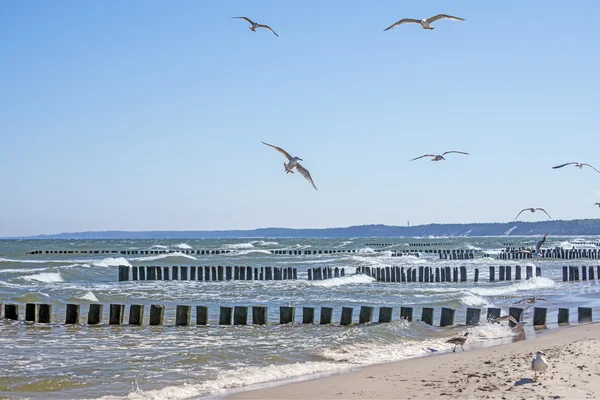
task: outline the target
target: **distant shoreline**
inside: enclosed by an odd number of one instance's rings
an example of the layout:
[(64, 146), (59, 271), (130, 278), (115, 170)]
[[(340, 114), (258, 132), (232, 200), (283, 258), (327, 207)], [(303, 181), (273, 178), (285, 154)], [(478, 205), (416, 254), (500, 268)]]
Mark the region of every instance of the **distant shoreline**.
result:
[(0, 238), (4, 240), (17, 239), (54, 239), (77, 240), (88, 239), (92, 240), (123, 239), (225, 239), (300, 238), (330, 239), (345, 238), (398, 238), (435, 236), (440, 237), (528, 236), (549, 233), (554, 236), (591, 235), (600, 235), (600, 219), (579, 219), (577, 220), (558, 220), (531, 222), (481, 223), (451, 224), (432, 224), (409, 226), (367, 225), (331, 228), (312, 229), (278, 228), (263, 228), (247, 230), (153, 231), (98, 231), (63, 233), (31, 236), (7, 237)]

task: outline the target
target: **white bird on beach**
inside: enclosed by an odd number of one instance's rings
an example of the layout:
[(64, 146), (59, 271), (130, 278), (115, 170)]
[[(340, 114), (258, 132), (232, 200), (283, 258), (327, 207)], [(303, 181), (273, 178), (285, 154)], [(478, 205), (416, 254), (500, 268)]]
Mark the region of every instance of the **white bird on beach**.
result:
[(534, 372), (534, 380), (537, 380), (537, 372), (539, 372), (544, 373), (544, 377), (546, 371), (548, 367), (548, 363), (544, 356), (546, 354), (542, 351), (537, 351), (536, 356), (532, 361), (531, 368)]
[(458, 345), (460, 345), (464, 352), (464, 348), (463, 346), (467, 340), (467, 339), (470, 334), (470, 332), (466, 332), (463, 336), (460, 336), (452, 338), (446, 341), (446, 343), (450, 343), (455, 345), (453, 352), (455, 352)]
[(551, 219), (552, 219), (550, 215), (542, 208), (538, 208), (525, 208), (518, 213), (514, 220), (515, 222), (517, 219), (521, 214), (522, 213), (526, 211), (530, 211), (531, 213), (535, 213), (535, 211), (542, 211)]
[(256, 23), (247, 17), (232, 17), (230, 18), (237, 19), (243, 19), (249, 23), (250, 25), (249, 29), (256, 33), (256, 28), (264, 28), (270, 30), (275, 36), (280, 37), (279, 36), (270, 26)]
[(470, 153), (458, 151), (447, 151), (441, 154), (435, 155), (437, 154), (426, 154), (415, 158), (408, 161), (413, 161), (421, 158), (428, 157), (433, 157), (431, 161), (438, 161), (445, 160), (444, 155), (451, 153), (455, 153), (467, 155)]
[(581, 169), (584, 167), (582, 166), (587, 166), (593, 169), (597, 172), (600, 173), (600, 170), (591, 165), (586, 163), (574, 162), (570, 162), (568, 163), (567, 163), (552, 167), (554, 169), (556, 169), (564, 167), (568, 165), (573, 165)]
[(421, 25), (423, 29), (428, 30), (432, 30), (435, 28), (431, 24), (436, 21), (440, 19), (449, 19), (455, 21), (463, 21), (466, 19), (445, 14), (439, 14), (432, 17), (425, 19), (412, 19), (408, 18), (402, 19), (393, 24), (384, 30), (384, 32), (397, 27), (400, 25), (410, 23), (416, 23)]
[(295, 168), (302, 175), (310, 182), (315, 190), (319, 190), (316, 187), (308, 170), (303, 167), (298, 161), (304, 161), (298, 157), (292, 157), (291, 155), (281, 148), (264, 142), (262, 143), (275, 149), (281, 153), (287, 158), (288, 162), (284, 164), (284, 168), (287, 173), (294, 173), (293, 169)]

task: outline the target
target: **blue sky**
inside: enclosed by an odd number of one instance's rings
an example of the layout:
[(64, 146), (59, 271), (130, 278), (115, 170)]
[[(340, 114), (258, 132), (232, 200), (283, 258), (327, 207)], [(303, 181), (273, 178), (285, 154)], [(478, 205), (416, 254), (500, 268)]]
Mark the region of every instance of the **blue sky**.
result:
[[(509, 221), (524, 207), (544, 207), (554, 219), (599, 218), (600, 175), (590, 169), (550, 169), (559, 162), (582, 161), (600, 166), (598, 127), (600, 57), (598, 51), (600, 3), (593, 1), (341, 1), (148, 1), (61, 2), (0, 2), (0, 236), (91, 230), (241, 229), (264, 227), (324, 227), (379, 223), (390, 225)], [(320, 191), (315, 191), (299, 174), (285, 175), (282, 156), (260, 142), (274, 143), (303, 159)], [(444, 12), (466, 18), (466, 22), (437, 21), (432, 32), (410, 24), (383, 33), (384, 28), (404, 17), (420, 18)], [(469, 151), (470, 156), (450, 155), (445, 162), (407, 161), (417, 155), (448, 150)], [(251, 32), (244, 21), (229, 18), (241, 14), (272, 26), (279, 38), (267, 31)], [(520, 219), (531, 221), (543, 219), (544, 215), (526, 213)]]

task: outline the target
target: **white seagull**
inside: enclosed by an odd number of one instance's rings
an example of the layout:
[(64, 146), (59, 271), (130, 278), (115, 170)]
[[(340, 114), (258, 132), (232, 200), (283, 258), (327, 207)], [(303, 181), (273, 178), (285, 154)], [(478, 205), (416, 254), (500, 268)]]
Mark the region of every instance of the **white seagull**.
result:
[(547, 235), (546, 233), (542, 239), (543, 240), (538, 241), (535, 247), (535, 251), (527, 250), (520, 250), (520, 252), (521, 252), (534, 255), (535, 256), (540, 256), (541, 254), (541, 247), (546, 240), (546, 239), (549, 234), (548, 232)]
[(445, 160), (444, 155), (451, 153), (455, 153), (467, 155), (470, 153), (458, 151), (446, 151), (440, 155), (432, 154), (426, 154), (415, 158), (408, 161), (413, 161), (421, 158), (428, 157), (433, 157), (431, 161), (438, 161)]
[(536, 208), (525, 208), (519, 212), (519, 214), (515, 217), (514, 221), (518, 220), (517, 219), (521, 214), (522, 213), (526, 211), (530, 211), (532, 213), (539, 210), (539, 211), (543, 211), (550, 219), (552, 219), (550, 215), (542, 208), (538, 208), (540, 207)]
[(284, 164), (284, 168), (287, 173), (294, 173), (293, 169), (295, 168), (302, 175), (311, 183), (315, 190), (319, 190), (316, 187), (308, 170), (303, 167), (298, 161), (304, 161), (298, 157), (292, 157), (291, 155), (281, 148), (264, 142), (262, 143), (275, 149), (281, 153), (287, 158), (288, 162)]
[(250, 25), (249, 29), (256, 33), (256, 28), (264, 28), (270, 30), (275, 36), (280, 37), (279, 36), (270, 26), (256, 23), (247, 17), (231, 17), (234, 19), (243, 19), (247, 21)]
[(582, 166), (587, 166), (593, 169), (597, 172), (600, 173), (600, 170), (591, 165), (586, 163), (574, 162), (570, 162), (568, 163), (567, 163), (552, 167), (554, 169), (556, 169), (564, 167), (568, 165), (573, 165), (581, 169), (584, 167)]
[(436, 21), (440, 19), (449, 19), (455, 21), (463, 21), (466, 19), (445, 14), (438, 14), (438, 15), (425, 19), (417, 20), (419, 19), (412, 19), (408, 18), (402, 19), (388, 27), (383, 31), (387, 31), (391, 29), (395, 28), (400, 25), (408, 23), (416, 23), (421, 25), (423, 29), (429, 30), (433, 30), (435, 28), (431, 24)]
[(545, 373), (548, 367), (548, 363), (544, 356), (546, 354), (542, 351), (537, 351), (536, 356), (532, 361), (531, 368), (534, 372), (534, 380), (537, 380), (537, 372), (543, 372), (545, 377)]

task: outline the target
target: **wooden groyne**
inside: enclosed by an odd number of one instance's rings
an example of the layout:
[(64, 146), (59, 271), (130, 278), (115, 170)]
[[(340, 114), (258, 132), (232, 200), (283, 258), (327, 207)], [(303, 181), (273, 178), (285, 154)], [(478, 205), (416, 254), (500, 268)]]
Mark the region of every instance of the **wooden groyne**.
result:
[(583, 281), (600, 279), (600, 266), (562, 266), (562, 278), (563, 282)]
[[(431, 283), (454, 282), (467, 282), (467, 269), (465, 266), (457, 267), (431, 267), (427, 266), (411, 267), (399, 267), (395, 266), (381, 267), (368, 267), (364, 266), (356, 268), (356, 273), (364, 274), (373, 278), (380, 282), (403, 283)], [(509, 281), (513, 280), (513, 267), (514, 267), (514, 280), (527, 280), (533, 278), (534, 269), (533, 266), (525, 266), (524, 270), (525, 274), (523, 278), (523, 267), (518, 265), (516, 266), (498, 266), (498, 275), (496, 275), (496, 266), (489, 266), (488, 278), (490, 282), (501, 281)], [(479, 268), (475, 268), (473, 275), (473, 282), (478, 282), (481, 278)], [(542, 277), (542, 271), (541, 267), (535, 267), (535, 277)]]
[(445, 260), (463, 260), (474, 259), (476, 254), (482, 252), (481, 250), (459, 249), (423, 249), (419, 250), (411, 249), (403, 249), (399, 250), (393, 250), (391, 256), (394, 257), (398, 257), (404, 255), (416, 255), (420, 253), (423, 254), (435, 254), (439, 255), (439, 258)]
[(120, 265), (118, 268), (118, 277), (119, 281), (167, 281), (171, 280), (176, 281), (216, 281), (245, 280), (249, 281), (282, 280), (293, 280), (297, 279), (297, 269), (290, 267), (273, 267), (269, 266), (265, 267), (235, 266), (174, 266), (170, 267), (166, 266), (130, 266)]
[(200, 250), (37, 250), (25, 253), (28, 255), (38, 255), (61, 254), (89, 254), (96, 255), (100, 254), (135, 255), (156, 255), (177, 253), (189, 255), (214, 255), (227, 254), (231, 253), (231, 250), (217, 249), (204, 249)]
[[(600, 249), (566, 249), (557, 247), (553, 249), (543, 249), (540, 251), (539, 258), (560, 259), (592, 259), (596, 260), (600, 258)], [(496, 259), (506, 260), (529, 259), (533, 258), (532, 249), (524, 247), (517, 248), (508, 248), (497, 255)]]
[[(195, 308), (195, 325), (268, 325), (268, 307), (260, 305), (256, 306), (220, 306), (218, 321), (209, 321), (209, 306), (176, 305), (174, 326), (192, 326), (192, 313)], [(434, 325), (436, 309), (432, 307), (421, 306), (420, 319), (415, 318), (415, 307), (399, 307), (399, 315), (393, 307), (379, 307), (377, 314), (374, 306), (359, 306), (358, 322), (353, 319), (355, 307), (342, 307), (340, 315), (339, 326), (374, 323), (374, 315), (378, 316), (377, 323), (389, 323), (394, 321), (394, 314), (399, 316), (397, 320), (420, 321), (429, 325)], [(23, 319), (19, 314), (19, 304), (0, 304), (0, 314), (4, 308), (4, 319), (42, 324), (52, 324), (52, 304), (26, 303)], [(148, 325), (165, 325), (165, 305), (149, 304), (149, 316), (145, 318), (146, 304), (130, 304), (127, 324), (141, 326), (147, 321)], [(296, 317), (296, 310), (301, 307), (287, 306), (280, 306), (278, 324), (315, 324), (316, 307), (302, 307), (302, 315), (299, 321)], [(109, 304), (108, 325), (124, 325), (127, 306), (123, 304)], [(103, 325), (105, 308), (103, 304), (90, 304), (86, 321), (88, 325)], [(66, 304), (64, 324), (82, 324), (81, 304)], [(457, 309), (442, 307), (437, 314), (440, 327), (456, 326), (455, 316)], [(473, 326), (481, 324), (482, 308), (467, 308), (464, 313), (465, 317), (463, 325)], [(532, 321), (533, 326), (545, 326), (547, 322), (547, 308), (534, 307)], [(592, 307), (577, 307), (577, 323), (593, 323)], [(333, 324), (333, 313), (332, 307), (320, 307), (318, 324)], [(568, 324), (570, 320), (570, 308), (558, 308), (557, 324)], [(501, 317), (502, 308), (487, 308), (485, 321), (489, 322)], [(522, 322), (525, 309), (520, 307), (510, 307), (507, 313)], [(252, 314), (249, 319), (249, 310)]]
[(315, 280), (322, 280), (336, 278), (345, 277), (345, 268), (341, 268), (337, 267), (333, 268), (329, 267), (317, 267), (308, 269), (308, 281)]

